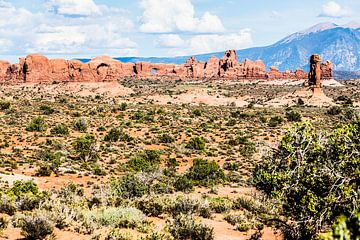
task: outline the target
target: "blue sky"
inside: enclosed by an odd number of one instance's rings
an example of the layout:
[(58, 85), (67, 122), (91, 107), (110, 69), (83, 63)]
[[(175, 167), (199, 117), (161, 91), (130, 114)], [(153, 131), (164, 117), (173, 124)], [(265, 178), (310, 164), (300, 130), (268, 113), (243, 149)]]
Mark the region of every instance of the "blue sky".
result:
[(74, 58), (79, 57), (92, 57), (100, 55), (121, 56), (164, 56), (187, 55), (269, 45), (292, 33), (303, 30), (321, 22), (333, 22), (340, 25), (353, 21), (360, 21), (360, 0), (338, 0), (334, 1), (324, 0), (252, 0), (131, 0), (127, 1), (123, 0), (0, 0), (0, 59), (6, 59), (15, 62), (18, 57), (33, 53), (39, 53), (52, 57)]

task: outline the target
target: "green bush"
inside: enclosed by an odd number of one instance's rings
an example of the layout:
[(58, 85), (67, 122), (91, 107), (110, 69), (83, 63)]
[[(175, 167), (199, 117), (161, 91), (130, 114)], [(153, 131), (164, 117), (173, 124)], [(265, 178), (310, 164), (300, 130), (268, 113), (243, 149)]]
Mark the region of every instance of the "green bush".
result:
[(10, 197), (7, 195), (3, 194), (0, 199), (0, 213), (4, 213), (10, 215), (14, 215), (17, 209), (15, 203), (14, 198)]
[(111, 184), (111, 186), (112, 192), (117, 199), (131, 199), (137, 197), (141, 197), (144, 195), (149, 193), (149, 185), (141, 181), (139, 177), (133, 174), (128, 174), (126, 175), (120, 179), (112, 179)]
[(44, 115), (50, 115), (54, 113), (55, 111), (54, 109), (49, 106), (45, 105), (41, 105), (39, 108), (41, 112), (42, 111)]
[(59, 124), (55, 125), (51, 130), (51, 133), (55, 135), (65, 136), (69, 135), (69, 131), (68, 127), (64, 124)]
[(284, 215), (292, 219), (292, 223), (284, 234), (287, 239), (310, 239), (322, 230), (325, 226), (329, 226), (340, 213), (352, 214), (359, 209), (359, 200), (358, 196), (360, 165), (360, 120), (353, 123), (337, 127), (325, 138), (318, 135), (309, 123), (298, 124), (295, 129), (287, 132), (280, 143), (278, 151), (274, 152), (264, 159), (263, 163), (259, 164), (254, 171), (252, 180), (256, 187), (275, 199), (282, 202)]
[(133, 240), (134, 238), (134, 237), (131, 233), (127, 232), (126, 232), (122, 229), (114, 228), (109, 232), (105, 238), (105, 240)]
[(46, 130), (47, 128), (47, 124), (45, 122), (44, 118), (40, 117), (36, 117), (32, 119), (26, 128), (27, 131), (34, 132), (42, 132)]
[(358, 213), (353, 216), (348, 218), (343, 215), (337, 218), (332, 228), (332, 231), (330, 232), (324, 236), (320, 237), (321, 239), (326, 240), (359, 240), (360, 238), (360, 214)]
[(192, 114), (195, 116), (201, 116), (202, 115), (202, 111), (200, 109), (197, 109), (193, 110)]
[(134, 139), (122, 130), (117, 128), (112, 128), (109, 133), (105, 136), (104, 140), (110, 142), (124, 141), (129, 142), (133, 140)]
[(31, 193), (31, 194), (35, 195), (39, 194), (39, 190), (36, 184), (32, 181), (24, 181), (18, 180), (14, 182), (12, 188), (11, 187), (7, 193), (8, 194), (15, 195), (16, 197), (20, 197), (25, 194)]
[(86, 162), (89, 161), (93, 161), (98, 159), (98, 153), (96, 147), (96, 140), (94, 136), (92, 135), (84, 135), (86, 136), (79, 137), (75, 140), (73, 144), (74, 146), (74, 150), (79, 154), (79, 158), (84, 161)]
[(121, 208), (109, 207), (111, 208), (106, 208), (95, 210), (89, 212), (87, 217), (92, 221), (101, 226), (109, 227), (124, 228), (132, 228), (132, 229), (141, 227), (145, 222), (145, 215), (139, 210), (135, 208)]
[(205, 148), (205, 140), (201, 137), (193, 137), (193, 139), (192, 137), (186, 145), (186, 149), (187, 148), (195, 150), (204, 150)]
[(0, 217), (0, 235), (1, 233), (1, 232), (7, 228), (8, 224), (8, 220), (6, 219), (4, 218), (6, 217)]
[(136, 202), (136, 207), (142, 211), (142, 212), (148, 216), (157, 217), (166, 212), (168, 209), (170, 205), (170, 201), (166, 198), (161, 197), (157, 196), (152, 196), (154, 197), (147, 197), (140, 199)]
[(7, 101), (0, 100), (0, 110), (2, 110), (2, 111), (10, 109), (11, 105), (11, 103)]
[(21, 219), (20, 228), (21, 226), (21, 234), (27, 239), (31, 240), (44, 239), (53, 233), (54, 228), (51, 222), (46, 218), (42, 216), (38, 215), (32, 215), (30, 216), (26, 216)]
[(128, 104), (126, 102), (122, 102), (124, 103), (121, 103), (119, 109), (120, 111), (124, 111), (128, 108)]
[(158, 138), (160, 143), (171, 143), (175, 142), (175, 138), (172, 136), (168, 134), (161, 134)]
[(194, 184), (193, 180), (188, 178), (187, 175), (182, 175), (177, 177), (174, 183), (174, 187), (177, 191), (181, 191), (187, 193), (189, 193), (193, 191), (194, 189)]
[(275, 117), (271, 117), (268, 123), (269, 127), (276, 127), (282, 123), (283, 122), (283, 118), (279, 116), (273, 116)]
[(44, 163), (40, 165), (38, 169), (37, 169), (35, 174), (37, 174), (35, 175), (41, 177), (50, 176), (52, 172), (52, 171), (51, 167), (46, 163)]
[(74, 123), (74, 129), (80, 132), (86, 132), (88, 127), (88, 123), (86, 119), (82, 118), (77, 119)]
[(229, 212), (232, 208), (233, 203), (232, 202), (230, 199), (222, 197), (216, 197), (218, 198), (214, 198), (210, 199), (210, 208), (217, 213), (220, 213)]
[(341, 114), (342, 110), (341, 107), (337, 106), (331, 106), (327, 111), (326, 113), (329, 115), (337, 115)]
[(102, 166), (96, 165), (95, 165), (93, 169), (94, 175), (100, 176), (104, 176), (106, 175), (106, 171), (105, 170), (100, 167)]
[(214, 233), (213, 228), (208, 226), (201, 223), (197, 223), (191, 215), (187, 215), (181, 214), (177, 216), (176, 216), (174, 220), (169, 223), (168, 227), (169, 231), (174, 238), (180, 240), (196, 239), (197, 240), (210, 240), (214, 239)]
[(138, 172), (138, 171), (142, 171), (147, 172), (155, 170), (159, 168), (161, 160), (159, 151), (153, 150), (145, 150), (135, 154), (137, 155), (127, 162), (127, 166), (131, 169)]
[(193, 180), (196, 184), (201, 185), (208, 186), (214, 184), (216, 184), (225, 179), (225, 175), (223, 171), (218, 164), (213, 161), (209, 162), (208, 160), (200, 159), (194, 159), (193, 164), (193, 165), (186, 174), (189, 179)]
[(296, 111), (292, 110), (291, 111), (287, 111), (286, 114), (286, 118), (289, 120), (287, 121), (294, 122), (301, 122), (302, 117), (300, 113)]

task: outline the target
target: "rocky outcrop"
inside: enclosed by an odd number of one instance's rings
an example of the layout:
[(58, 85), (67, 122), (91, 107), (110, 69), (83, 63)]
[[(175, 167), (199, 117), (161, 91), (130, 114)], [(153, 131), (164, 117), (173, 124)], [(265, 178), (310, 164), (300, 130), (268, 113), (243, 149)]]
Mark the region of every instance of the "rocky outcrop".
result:
[[(115, 81), (126, 77), (158, 79), (159, 78), (188, 80), (195, 79), (213, 79), (236, 80), (264, 80), (287, 79), (285, 80), (307, 79), (309, 74), (299, 69), (294, 72), (289, 71), (281, 72), (275, 67), (271, 67), (268, 73), (262, 60), (253, 61), (246, 58), (243, 62), (238, 61), (237, 55), (235, 50), (228, 50), (222, 58), (211, 57), (207, 62), (197, 61), (195, 57), (189, 58), (185, 63), (180, 65), (172, 64), (158, 64), (145, 62), (131, 63), (124, 63), (105, 56), (95, 58), (86, 63), (77, 60), (49, 59), (44, 56), (37, 54), (32, 54), (24, 58), (21, 58), (18, 64), (11, 64), (4, 61), (0, 61), (0, 83), (42, 83), (65, 82), (92, 82)], [(322, 75), (324, 79), (332, 79), (332, 63), (328, 61), (321, 64)]]

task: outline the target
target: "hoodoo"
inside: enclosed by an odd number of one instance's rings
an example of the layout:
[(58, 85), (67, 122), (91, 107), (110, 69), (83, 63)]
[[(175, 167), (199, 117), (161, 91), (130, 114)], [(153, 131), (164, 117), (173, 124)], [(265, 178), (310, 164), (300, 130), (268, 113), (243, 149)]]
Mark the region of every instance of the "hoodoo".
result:
[(309, 84), (316, 83), (316, 78), (318, 75), (322, 79), (332, 79), (333, 75), (332, 70), (332, 63), (328, 61), (321, 63), (319, 55), (313, 55), (311, 59), (311, 67), (310, 74), (299, 69), (293, 72), (288, 70), (284, 72), (280, 72), (275, 66), (270, 68), (268, 73), (264, 63), (260, 60), (254, 61), (247, 59), (243, 62), (239, 62), (235, 50), (228, 50), (221, 59), (212, 56), (207, 62), (197, 61), (196, 57), (192, 57), (183, 64), (178, 65), (174, 64), (158, 64), (145, 62), (131, 63), (124, 63), (113, 59), (109, 57), (100, 57), (92, 59), (89, 63), (84, 63), (78, 60), (48, 59), (47, 57), (37, 54), (30, 55), (25, 58), (21, 58), (18, 64), (11, 64), (4, 61), (0, 61), (0, 83), (12, 84), (29, 82), (31, 83), (74, 82), (92, 82), (115, 81), (127, 77), (154, 79), (180, 79), (185, 80), (202, 79), (245, 80), (303, 80), (307, 79), (309, 74)]

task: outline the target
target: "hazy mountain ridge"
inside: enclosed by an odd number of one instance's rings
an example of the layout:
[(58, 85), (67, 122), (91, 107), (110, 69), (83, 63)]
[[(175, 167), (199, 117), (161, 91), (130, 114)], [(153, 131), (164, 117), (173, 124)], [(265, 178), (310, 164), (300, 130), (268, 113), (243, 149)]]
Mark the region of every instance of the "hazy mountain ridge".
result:
[[(360, 71), (360, 25), (354, 22), (341, 26), (331, 23), (324, 23), (318, 24), (308, 29), (293, 34), (269, 46), (252, 48), (237, 51), (239, 61), (243, 61), (246, 58), (253, 60), (262, 59), (268, 69), (271, 66), (277, 66), (282, 72), (288, 69), (293, 70), (300, 68), (307, 71), (309, 58), (310, 54), (319, 53), (323, 60), (330, 60), (334, 65), (335, 71), (345, 71), (349, 72)], [(123, 57), (115, 58), (123, 62), (135, 62), (144, 61), (156, 63), (167, 63), (182, 64), (191, 56), (183, 56), (181, 57), (152, 57), (148, 58), (136, 57)], [(196, 55), (197, 60), (206, 61), (212, 56), (221, 58), (225, 52), (217, 52), (211, 53)]]

